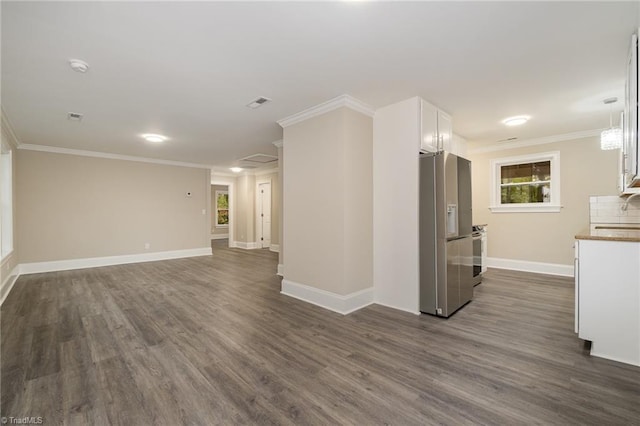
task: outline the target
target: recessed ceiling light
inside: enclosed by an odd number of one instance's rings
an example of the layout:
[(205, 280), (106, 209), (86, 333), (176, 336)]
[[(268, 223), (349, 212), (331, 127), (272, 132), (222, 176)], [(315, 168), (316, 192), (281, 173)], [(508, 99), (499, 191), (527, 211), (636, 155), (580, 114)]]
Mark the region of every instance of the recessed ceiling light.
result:
[(86, 62), (79, 59), (70, 59), (69, 62), (70, 67), (76, 72), (85, 73), (89, 70), (89, 66)]
[(239, 167), (231, 167), (230, 170), (235, 173), (238, 173), (242, 171), (243, 169)]
[(158, 143), (165, 142), (168, 138), (165, 136), (157, 134), (143, 134), (142, 137), (149, 142)]
[(523, 115), (521, 116), (516, 116), (507, 118), (503, 120), (502, 121), (503, 124), (507, 126), (516, 126), (524, 124), (532, 117), (524, 115)]

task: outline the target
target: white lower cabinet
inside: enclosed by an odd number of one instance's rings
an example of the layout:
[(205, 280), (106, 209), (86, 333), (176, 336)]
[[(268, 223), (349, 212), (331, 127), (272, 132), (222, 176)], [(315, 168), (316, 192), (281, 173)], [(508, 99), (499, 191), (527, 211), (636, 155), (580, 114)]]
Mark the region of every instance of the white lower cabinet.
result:
[(576, 331), (580, 338), (592, 342), (591, 355), (640, 366), (640, 242), (576, 239), (575, 279), (576, 287)]

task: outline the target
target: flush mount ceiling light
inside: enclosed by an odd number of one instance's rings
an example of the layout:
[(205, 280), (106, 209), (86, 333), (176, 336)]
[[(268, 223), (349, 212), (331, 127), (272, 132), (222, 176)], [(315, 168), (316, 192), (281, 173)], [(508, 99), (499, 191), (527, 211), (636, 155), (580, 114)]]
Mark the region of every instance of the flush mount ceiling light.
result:
[(86, 62), (79, 59), (70, 59), (69, 62), (70, 67), (76, 72), (85, 73), (89, 70), (89, 66)]
[(168, 138), (165, 136), (157, 134), (143, 134), (142, 137), (149, 142), (156, 143), (160, 143), (166, 141)]
[(230, 170), (235, 173), (238, 173), (242, 171), (243, 169), (239, 167), (231, 167)]
[(522, 115), (520, 116), (515, 116), (507, 118), (503, 120), (502, 121), (503, 124), (507, 126), (518, 126), (524, 124), (528, 121), (529, 121), (531, 117), (526, 115)]
[(605, 130), (601, 133), (601, 137), (600, 141), (602, 150), (607, 150), (618, 149), (622, 147), (622, 139), (623, 141), (622, 129), (619, 127), (613, 127), (612, 120), (612, 105), (617, 102), (617, 97), (611, 97), (613, 98), (608, 98), (603, 101), (605, 105), (609, 105), (610, 119), (610, 125), (609, 129)]

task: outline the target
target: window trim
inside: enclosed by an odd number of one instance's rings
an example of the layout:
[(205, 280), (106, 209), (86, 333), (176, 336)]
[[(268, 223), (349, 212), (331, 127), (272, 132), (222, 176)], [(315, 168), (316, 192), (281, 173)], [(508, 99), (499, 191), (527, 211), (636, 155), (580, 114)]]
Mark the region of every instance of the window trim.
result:
[[(529, 212), (544, 213), (556, 213), (561, 211), (560, 192), (561, 183), (560, 180), (560, 152), (557, 151), (539, 153), (495, 159), (490, 161), (490, 203), (489, 208), (492, 213), (525, 213)], [(502, 166), (539, 162), (550, 161), (551, 165), (550, 172), (551, 176), (550, 181), (550, 203), (522, 203), (502, 204), (500, 187), (501, 177), (500, 171)]]
[[(219, 194), (227, 194), (227, 199), (229, 204), (229, 191), (227, 190), (216, 190), (215, 193), (215, 219), (214, 217), (215, 222), (214, 227), (217, 228), (229, 228), (229, 224), (218, 224), (218, 211), (219, 211), (217, 203), (218, 198)], [(228, 205), (227, 210), (229, 213), (230, 207)]]

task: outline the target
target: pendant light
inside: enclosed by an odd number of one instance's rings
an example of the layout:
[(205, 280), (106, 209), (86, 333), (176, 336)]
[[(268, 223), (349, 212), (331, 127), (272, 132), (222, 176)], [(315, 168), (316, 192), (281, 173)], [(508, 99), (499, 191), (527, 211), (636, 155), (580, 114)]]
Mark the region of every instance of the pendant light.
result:
[(602, 150), (607, 150), (618, 149), (622, 147), (622, 129), (619, 127), (613, 127), (612, 116), (612, 105), (617, 102), (617, 97), (608, 98), (603, 101), (605, 105), (609, 105), (610, 117), (610, 125), (609, 129), (605, 130), (601, 133), (601, 139), (600, 141)]

